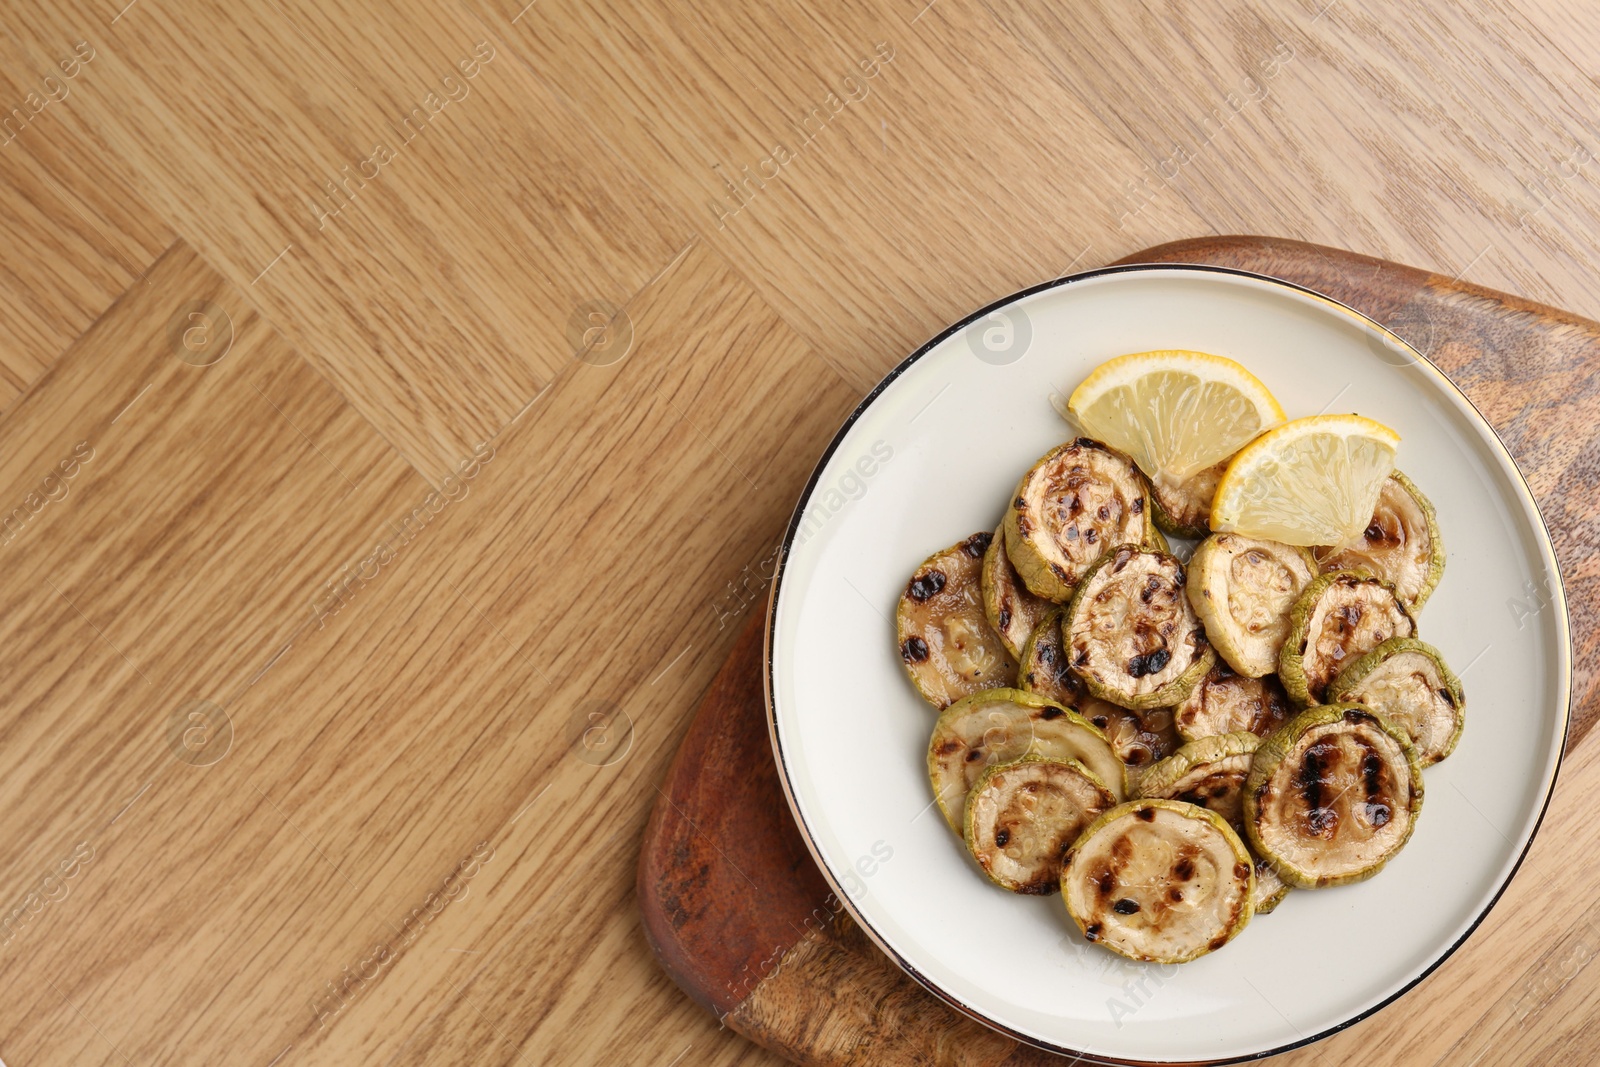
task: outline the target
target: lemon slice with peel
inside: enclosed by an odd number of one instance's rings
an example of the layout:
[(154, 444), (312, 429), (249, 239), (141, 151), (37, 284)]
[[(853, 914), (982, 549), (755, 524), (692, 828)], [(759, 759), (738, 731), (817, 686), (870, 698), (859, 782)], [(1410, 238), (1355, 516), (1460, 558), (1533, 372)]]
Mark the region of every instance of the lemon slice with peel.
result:
[(1292, 420), (1262, 435), (1244, 448), (1231, 460), (1216, 489), (1210, 520), (1211, 528), (1298, 546), (1344, 546), (1360, 536), (1371, 520), (1380, 491), (1393, 469), (1400, 437), (1395, 431), (1371, 419), (1349, 414), (1317, 416)]
[(1127, 354), (1102, 363), (1071, 395), (1066, 406), (1088, 434), (1129, 455), (1150, 479), (1174, 486), (1223, 461), (1262, 432), (1285, 422), (1283, 410), (1264, 384), (1236, 361), (1197, 351), (1169, 350)]

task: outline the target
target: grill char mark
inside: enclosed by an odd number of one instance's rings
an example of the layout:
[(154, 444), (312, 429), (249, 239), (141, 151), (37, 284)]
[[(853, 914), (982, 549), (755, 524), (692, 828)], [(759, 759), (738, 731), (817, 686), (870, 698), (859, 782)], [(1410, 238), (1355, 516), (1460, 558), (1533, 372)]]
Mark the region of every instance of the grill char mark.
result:
[(1384, 761), (1376, 749), (1369, 743), (1363, 740), (1358, 742), (1363, 750), (1361, 766), (1366, 795), (1365, 810), (1368, 820), (1374, 828), (1381, 829), (1389, 823), (1393, 816), (1392, 808), (1387, 798), (1387, 775)]
[(936, 568), (931, 569), (914, 577), (907, 589), (908, 596), (914, 601), (921, 603), (938, 594), (946, 585), (947, 577), (944, 573)]
[(1307, 748), (1295, 773), (1295, 785), (1302, 799), (1307, 830), (1314, 836), (1329, 839), (1337, 832), (1339, 815), (1324, 799), (1327, 776), (1337, 758), (1337, 745), (1330, 740), (1319, 740)]

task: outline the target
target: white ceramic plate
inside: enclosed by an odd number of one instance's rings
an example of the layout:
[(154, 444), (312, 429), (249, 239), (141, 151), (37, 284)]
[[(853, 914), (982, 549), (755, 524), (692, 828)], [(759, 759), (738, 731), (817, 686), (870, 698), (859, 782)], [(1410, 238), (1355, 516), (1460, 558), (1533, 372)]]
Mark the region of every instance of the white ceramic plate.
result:
[[(1215, 268), (1131, 267), (1092, 272), (1021, 293), (953, 326), (905, 361), (868, 397), (835, 438), (796, 509), (772, 596), (767, 679), (772, 738), (787, 796), (814, 856), (856, 920), (901, 967), (950, 1005), (997, 1029), (1040, 1046), (1108, 1062), (1228, 1062), (1284, 1050), (1329, 1034), (1378, 1009), (1422, 978), (1469, 935), (1509, 881), (1536, 830), (1554, 782), (1567, 727), (1570, 663), (1568, 623), (1552, 548), (1527, 487), (1498, 438), (1454, 385), (1385, 330), (1344, 306), (1280, 281)], [(1419, 631), (1462, 674), (1469, 701), (1465, 734), (1451, 758), (1426, 772), (1426, 800), (1413, 839), (1377, 878), (1355, 886), (1295, 892), (1223, 950), (1182, 966), (1135, 965), (1081, 940), (1057, 897), (1015, 897), (987, 883), (931, 804), (924, 753), (936, 712), (913, 691), (897, 657), (893, 619), (899, 594), (915, 567), (930, 553), (997, 524), (1016, 479), (1068, 432), (1048, 401), (1053, 390), (1065, 395), (1101, 361), (1123, 353), (1162, 348), (1193, 348), (1235, 358), (1268, 384), (1291, 417), (1354, 410), (1401, 433), (1399, 464), (1434, 501), (1449, 555), (1445, 577), (1419, 619)]]

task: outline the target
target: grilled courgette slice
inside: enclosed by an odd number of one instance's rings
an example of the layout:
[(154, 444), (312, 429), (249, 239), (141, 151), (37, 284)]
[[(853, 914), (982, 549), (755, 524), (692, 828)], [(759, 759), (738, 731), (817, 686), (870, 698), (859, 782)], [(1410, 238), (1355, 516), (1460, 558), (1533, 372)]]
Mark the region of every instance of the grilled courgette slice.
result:
[(1244, 789), (1244, 820), (1251, 845), (1289, 885), (1311, 888), (1351, 883), (1372, 877), (1402, 848), (1412, 833), (1423, 799), (1421, 768), (1406, 731), (1359, 704), (1334, 704), (1307, 709), (1260, 744)]
[(1019, 687), (1076, 710), (1105, 733), (1116, 755), (1133, 771), (1143, 768), (1175, 751), (1180, 743), (1170, 710), (1164, 709), (1141, 711), (1122, 707), (1091, 695), (1085, 682), (1070, 669), (1063, 648), (1060, 621), (1062, 610), (1058, 606), (1043, 618), (1028, 639), (1019, 658)]
[(1364, 571), (1391, 582), (1401, 602), (1414, 613), (1420, 610), (1443, 576), (1446, 557), (1433, 505), (1408, 477), (1395, 470), (1380, 491), (1373, 517), (1357, 543), (1326, 557), (1321, 564), (1324, 571), (1351, 570)]
[(1174, 556), (1123, 544), (1115, 549), (1085, 573), (1062, 620), (1063, 637), (1072, 670), (1084, 680), (1093, 695), (1124, 707), (1146, 709), (1170, 705), (1183, 700), (1213, 664), (1215, 658), (1199, 620), (1184, 592), (1184, 567)]
[(1440, 652), (1432, 646), (1412, 638), (1390, 638), (1343, 669), (1326, 691), (1333, 703), (1361, 703), (1408, 733), (1422, 766), (1427, 767), (1447, 757), (1454, 750), (1464, 726), (1465, 696), (1460, 680), (1447, 666)]
[(1081, 709), (1084, 698), (1094, 699), (1088, 693), (1086, 685), (1071, 671), (1063, 650), (1060, 623), (1063, 610), (1055, 606), (1036, 626), (1019, 656), (1018, 687), (1068, 706)]
[(1020, 480), (1002, 524), (1009, 557), (1029, 591), (1054, 602), (1065, 602), (1086, 570), (1109, 549), (1120, 544), (1144, 544), (1154, 529), (1150, 519), (1147, 483), (1128, 457), (1090, 438), (1079, 438), (1047, 452)]
[[(1208, 736), (1185, 745), (1172, 756), (1151, 767), (1138, 784), (1137, 795), (1195, 803), (1223, 817), (1243, 841), (1246, 837), (1243, 813), (1244, 786), (1261, 738), (1255, 733), (1240, 731), (1235, 733)], [(1256, 872), (1255, 913), (1265, 914), (1273, 910), (1290, 889), (1262, 859), (1253, 856)]]
[(1227, 532), (1209, 535), (1194, 551), (1188, 567), (1188, 596), (1217, 652), (1238, 674), (1257, 678), (1277, 670), (1279, 651), (1289, 631), (1289, 614), (1296, 600), (1318, 574), (1315, 557), (1306, 549)]
[(1053, 607), (1052, 603), (1032, 594), (1020, 580), (1006, 553), (1002, 527), (995, 533), (984, 555), (981, 574), (982, 595), (986, 618), (1012, 655), (1019, 656), (1024, 645), (1042, 617)]
[(1153, 524), (1164, 533), (1180, 538), (1193, 539), (1203, 538), (1210, 532), (1209, 517), (1216, 489), (1227, 464), (1226, 460), (1212, 467), (1203, 470), (1177, 485), (1169, 485), (1158, 479), (1150, 479)]
[(1081, 714), (1104, 731), (1113, 750), (1128, 769), (1130, 783), (1144, 770), (1177, 749), (1180, 743), (1169, 708), (1140, 709), (1120, 707), (1090, 695), (1078, 705)]
[(958, 699), (989, 688), (1015, 685), (1016, 661), (985, 616), (981, 593), (981, 563), (994, 535), (984, 531), (929, 557), (916, 571), (902, 595), (897, 612), (897, 637), (900, 655), (915, 688), (937, 708), (946, 708)]
[(1253, 733), (1238, 732), (1202, 738), (1185, 745), (1171, 756), (1149, 768), (1140, 780), (1137, 792), (1140, 797), (1177, 800), (1195, 804), (1220, 814), (1238, 832), (1243, 833), (1242, 795), (1245, 781), (1261, 739)]
[(1171, 800), (1143, 799), (1123, 804), (1098, 817), (1074, 844), (1067, 856), (1060, 884), (1067, 911), (1085, 937), (1133, 960), (1163, 963), (1184, 963), (1222, 947), (1245, 927), (1251, 917), (1256, 889), (1253, 861), (1243, 842), (1222, 817), (1200, 806)]
[(1218, 662), (1173, 711), (1176, 730), (1186, 741), (1193, 741), (1205, 737), (1244, 731), (1264, 737), (1291, 715), (1291, 705), (1282, 685), (1274, 674), (1253, 678), (1238, 674), (1224, 662)]
[(1104, 733), (1076, 712), (1038, 695), (1004, 687), (973, 694), (942, 711), (929, 739), (928, 770), (935, 798), (949, 827), (961, 834), (967, 797), (982, 772), (990, 766), (1009, 763), (1031, 754), (1059, 760), (1077, 759), (1099, 777), (1119, 800), (1127, 795), (1124, 766), (1111, 749)]
[(987, 768), (976, 781), (966, 804), (964, 840), (969, 850), (990, 880), (1015, 893), (1043, 895), (1059, 889), (1063, 857), (1086, 826), (1118, 801), (1103, 781), (1078, 760), (1056, 760), (1027, 755), (1019, 761)]
[(1278, 675), (1291, 699), (1300, 706), (1324, 703), (1327, 686), (1343, 668), (1392, 637), (1414, 637), (1415, 622), (1388, 582), (1369, 574), (1341, 571), (1320, 575), (1304, 591), (1291, 610), (1289, 635), (1280, 651)]

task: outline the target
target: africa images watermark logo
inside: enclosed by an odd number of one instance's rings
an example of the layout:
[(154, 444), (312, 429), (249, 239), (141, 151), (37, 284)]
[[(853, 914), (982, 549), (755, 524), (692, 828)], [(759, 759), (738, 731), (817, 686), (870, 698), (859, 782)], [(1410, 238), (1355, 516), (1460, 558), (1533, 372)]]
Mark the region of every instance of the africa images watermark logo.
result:
[(0, 920), (0, 947), (5, 946), (41, 912), (51, 904), (65, 900), (70, 891), (69, 884), (95, 856), (94, 847), (87, 842), (81, 842), (63, 859), (6, 914)]
[(195, 367), (207, 367), (220, 362), (229, 352), (234, 339), (233, 321), (226, 310), (209, 300), (200, 299), (184, 305), (168, 324), (169, 345), (173, 355), (183, 362)]
[(633, 721), (627, 712), (614, 701), (594, 699), (579, 706), (570, 716), (568, 726), (569, 748), (573, 755), (582, 762), (599, 767), (611, 766), (626, 757), (632, 748), (634, 737)]
[(355, 162), (353, 174), (350, 164), (340, 166), (337, 177), (326, 180), (308, 206), (318, 232), (324, 230), (330, 220), (338, 218), (345, 209), (356, 203), (362, 190), (382, 176), (384, 168), (393, 164), (413, 141), (453, 103), (464, 101), (472, 92), (469, 82), (494, 60), (497, 53), (492, 44), (486, 40), (476, 44), (471, 54), (457, 61), (451, 73), (440, 77), (437, 89), (430, 88), (399, 120), (390, 123), (390, 133), (374, 140), (371, 153)]
[(97, 51), (86, 41), (80, 40), (74, 47), (72, 53), (57, 61), (56, 66), (62, 74), (58, 79), (53, 72), (39, 77), (38, 86), (25, 93), (21, 100), (0, 113), (0, 146), (6, 146), (18, 138), (26, 127), (53, 103), (63, 103), (70, 94), (70, 88), (62, 78), (70, 80), (78, 76), (84, 66), (96, 59)]
[(849, 502), (859, 499), (866, 494), (869, 483), (894, 456), (894, 448), (887, 442), (879, 438), (829, 485), (813, 493), (795, 531), (795, 542), (797, 546), (806, 544), (822, 529), (833, 516), (843, 510)]
[(419, 504), (398, 520), (391, 520), (383, 536), (365, 557), (341, 567), (338, 575), (324, 582), (322, 590), (312, 598), (311, 611), (319, 629), (326, 625), (326, 620), (336, 614), (388, 565), (450, 504), (465, 498), (470, 490), (469, 484), (495, 456), (494, 446), (486, 440), (474, 447), (472, 455), (457, 464), (454, 472), (444, 477), (439, 489), (430, 490)]
[(568, 320), (566, 328), (566, 339), (576, 359), (592, 366), (610, 366), (624, 359), (631, 349), (634, 338), (634, 326), (631, 318), (626, 310), (604, 299), (592, 299), (577, 305)]
[(853, 72), (840, 79), (837, 91), (827, 86), (821, 103), (812, 107), (796, 122), (790, 122), (790, 129), (796, 136), (774, 144), (770, 152), (758, 161), (753, 173), (750, 164), (741, 165), (737, 174), (730, 174), (718, 163), (712, 168), (723, 184), (721, 201), (708, 199), (707, 206), (721, 229), (726, 228), (727, 221), (749, 207), (770, 183), (785, 175), (785, 169), (797, 162), (828, 125), (852, 104), (864, 101), (871, 93), (867, 80), (877, 77), (896, 56), (894, 48), (886, 42), (877, 42), (872, 53), (857, 60), (856, 65), (862, 76), (858, 79)]
[(495, 848), (487, 841), (482, 841), (447, 874), (440, 884), (396, 924), (392, 924), (393, 936), (375, 943), (370, 952), (353, 965), (346, 965), (335, 980), (326, 981), (322, 989), (308, 999), (318, 1029), (322, 1028), (368, 989), (381, 975), (451, 903), (465, 899), (470, 890), (469, 884), (495, 856)]
[(32, 519), (52, 503), (65, 500), (70, 491), (70, 481), (80, 473), (82, 466), (94, 459), (95, 451), (89, 441), (80, 441), (73, 448), (70, 454), (59, 461), (40, 481), (35, 488), (26, 493), (20, 502), (7, 513), (0, 514), (0, 545), (9, 544), (16, 538)]
[(1019, 361), (1029, 348), (1033, 337), (1030, 318), (1020, 306), (1008, 306), (985, 313), (969, 324), (964, 332), (969, 349), (979, 360), (992, 366), (1005, 366)]
[(209, 766), (218, 762), (231, 750), (234, 734), (231, 718), (221, 706), (209, 700), (194, 700), (179, 707), (169, 717), (167, 727), (168, 749), (176, 759), (192, 766)]
[[(851, 901), (859, 901), (868, 891), (867, 882), (879, 873), (894, 857), (894, 849), (886, 840), (880, 839), (872, 844), (869, 851), (858, 856), (854, 864), (841, 872), (840, 881), (845, 894)], [(750, 990), (775, 972), (782, 964), (788, 949), (780, 942), (769, 955), (753, 964), (748, 963), (724, 985), (735, 1002), (743, 1000)], [(844, 909), (844, 904), (836, 892), (829, 892), (824, 900), (805, 916), (802, 925), (805, 937), (814, 937), (829, 929)]]

